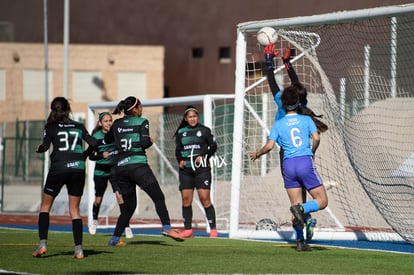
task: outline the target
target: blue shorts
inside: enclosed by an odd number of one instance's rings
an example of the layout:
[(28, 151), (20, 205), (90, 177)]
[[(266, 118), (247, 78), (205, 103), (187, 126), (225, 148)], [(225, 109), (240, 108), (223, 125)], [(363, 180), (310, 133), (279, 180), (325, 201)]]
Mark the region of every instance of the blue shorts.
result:
[(322, 181), (317, 171), (311, 156), (304, 156), (293, 158), (283, 160), (283, 172), (284, 184), (286, 189), (295, 188), (301, 187), (309, 190), (313, 189), (322, 185)]

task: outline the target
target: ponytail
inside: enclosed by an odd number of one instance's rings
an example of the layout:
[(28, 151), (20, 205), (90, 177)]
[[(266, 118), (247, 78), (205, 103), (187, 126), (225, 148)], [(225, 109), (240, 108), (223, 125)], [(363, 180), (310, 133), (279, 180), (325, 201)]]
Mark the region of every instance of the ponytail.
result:
[(125, 99), (120, 101), (113, 111), (113, 114), (121, 114), (122, 112), (126, 115), (130, 114), (132, 109), (141, 104), (140, 100), (137, 98), (133, 96), (130, 96)]

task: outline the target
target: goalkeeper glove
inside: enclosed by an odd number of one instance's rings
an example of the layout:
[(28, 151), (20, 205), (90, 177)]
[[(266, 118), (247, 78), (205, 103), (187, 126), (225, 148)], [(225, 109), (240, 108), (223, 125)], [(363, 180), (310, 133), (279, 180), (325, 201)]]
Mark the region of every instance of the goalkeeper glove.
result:
[(280, 52), (277, 50), (275, 50), (275, 44), (271, 43), (272, 44), (267, 44), (264, 50), (264, 54), (266, 63), (266, 67), (268, 68), (272, 68), (273, 70), (273, 61), (274, 57), (279, 55)]
[(291, 51), (290, 47), (286, 47), (285, 50), (285, 52), (283, 56), (282, 57), (283, 62), (285, 66), (286, 70), (290, 70), (292, 68), (292, 64), (290, 62), (291, 55)]

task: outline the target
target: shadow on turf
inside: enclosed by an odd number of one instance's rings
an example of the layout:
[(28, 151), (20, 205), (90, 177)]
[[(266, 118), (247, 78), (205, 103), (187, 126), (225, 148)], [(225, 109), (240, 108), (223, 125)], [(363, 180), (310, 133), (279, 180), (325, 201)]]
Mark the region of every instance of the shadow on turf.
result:
[[(39, 258), (48, 258), (60, 256), (73, 256), (73, 251), (66, 251), (68, 252), (55, 253), (53, 254), (49, 253), (40, 257), (36, 257)], [(102, 254), (113, 254), (113, 252), (104, 251), (90, 250), (84, 250), (84, 256), (85, 258), (89, 256), (97, 255)]]
[[(105, 272), (101, 271), (97, 272), (96, 271), (84, 272), (81, 274), (112, 274), (110, 275), (116, 274), (120, 274), (118, 269), (113, 271), (103, 271)], [(144, 272), (142, 272), (122, 272), (122, 274), (140, 274)]]
[[(306, 252), (318, 251), (320, 251), (329, 250), (325, 247), (317, 246), (310, 245), (311, 250), (309, 251)], [(295, 244), (291, 246), (291, 250), (292, 249), (296, 250), (296, 244)]]
[(167, 246), (171, 246), (171, 244), (169, 244), (164, 241), (129, 241), (125, 243), (127, 244), (125, 245), (156, 245)]

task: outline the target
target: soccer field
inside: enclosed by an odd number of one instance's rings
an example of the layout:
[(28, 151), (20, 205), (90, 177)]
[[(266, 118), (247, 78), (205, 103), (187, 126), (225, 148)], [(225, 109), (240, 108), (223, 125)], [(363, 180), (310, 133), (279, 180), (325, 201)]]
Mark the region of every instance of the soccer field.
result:
[[(203, 237), (197, 237), (180, 242), (158, 235), (138, 234), (132, 239), (124, 239), (128, 245), (121, 247), (111, 247), (106, 244), (110, 237), (111, 233), (100, 233), (94, 236), (84, 233), (84, 244), (85, 258), (79, 261), (73, 258), (72, 234), (68, 232), (54, 231), (49, 232), (48, 252), (43, 258), (33, 258), (31, 254), (38, 244), (37, 230), (9, 229), (0, 229), (0, 273), (13, 272), (35, 274), (190, 274), (347, 274), (412, 274), (414, 267), (412, 260), (414, 249), (409, 243), (404, 253), (374, 250), (367, 250), (328, 246), (322, 243), (313, 243), (311, 252), (296, 252), (294, 243), (233, 240), (225, 238), (211, 239)], [(380, 249), (376, 243), (371, 243), (370, 249)]]

